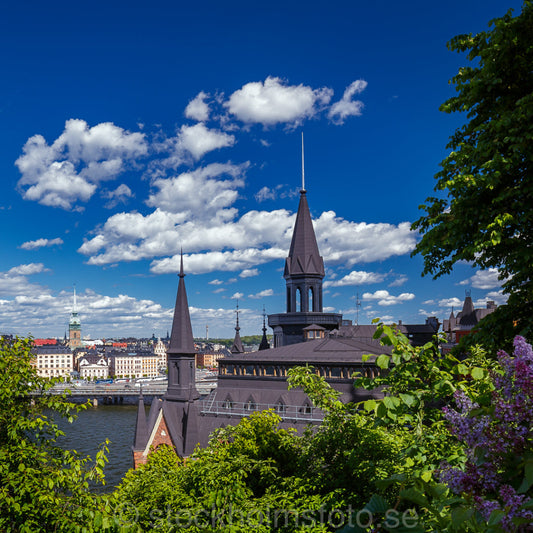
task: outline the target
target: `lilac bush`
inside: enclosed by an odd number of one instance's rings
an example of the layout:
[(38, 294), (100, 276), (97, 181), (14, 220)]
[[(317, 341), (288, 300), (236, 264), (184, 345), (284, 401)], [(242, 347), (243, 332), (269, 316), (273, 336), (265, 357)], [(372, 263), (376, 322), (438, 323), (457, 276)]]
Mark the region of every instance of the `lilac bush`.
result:
[(517, 336), (514, 340), (514, 351), (512, 357), (503, 351), (498, 352), (498, 359), (502, 372), (494, 372), (492, 377), (495, 388), (490, 399), (490, 405), (481, 407), (460, 390), (455, 393), (456, 409), (444, 408), (444, 416), (450, 425), (450, 430), (466, 447), (468, 451), (464, 469), (454, 468), (442, 463), (439, 473), (440, 481), (447, 484), (452, 492), (462, 496), (478, 513), (485, 522), (491, 520), (492, 524), (498, 524), (501, 531), (508, 532), (532, 531), (528, 528), (533, 524), (532, 499), (533, 467), (533, 350), (523, 337)]

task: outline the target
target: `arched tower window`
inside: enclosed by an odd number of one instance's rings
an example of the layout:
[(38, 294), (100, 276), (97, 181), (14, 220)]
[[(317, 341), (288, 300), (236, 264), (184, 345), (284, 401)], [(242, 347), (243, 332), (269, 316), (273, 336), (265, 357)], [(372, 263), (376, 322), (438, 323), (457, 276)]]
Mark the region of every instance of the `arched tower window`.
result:
[(308, 310), (311, 311), (315, 311), (315, 305), (314, 288), (312, 287), (310, 287), (308, 293), (308, 299), (309, 305)]
[(300, 288), (298, 287), (296, 290), (296, 312), (301, 312), (302, 310), (302, 292)]

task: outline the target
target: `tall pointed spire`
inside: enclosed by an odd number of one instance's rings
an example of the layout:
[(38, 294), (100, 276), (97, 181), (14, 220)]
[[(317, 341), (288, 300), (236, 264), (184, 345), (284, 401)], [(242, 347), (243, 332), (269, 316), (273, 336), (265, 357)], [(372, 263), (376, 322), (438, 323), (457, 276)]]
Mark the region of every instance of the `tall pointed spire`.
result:
[(342, 315), (334, 313), (324, 313), (322, 285), (325, 272), (323, 259), (320, 254), (307, 201), (305, 185), (304, 148), (302, 134), (302, 188), (300, 192), (300, 199), (289, 252), (285, 262), (284, 277), (286, 281), (286, 312), (268, 316), (268, 324), (273, 330), (274, 347), (285, 346), (296, 343), (303, 342), (305, 326), (318, 325), (329, 331), (339, 327), (342, 320)]
[(472, 326), (477, 324), (477, 318), (475, 312), (470, 290), (465, 290), (465, 299), (463, 305), (462, 311), (459, 318), (459, 313), (457, 316), (459, 319), (459, 323), (463, 326)]
[(320, 255), (309, 209), (306, 196), (306, 192), (303, 188), (300, 192), (300, 200), (291, 243), (289, 254), (286, 260), (284, 278), (295, 275), (304, 275), (308, 274), (321, 276), (323, 278), (325, 274), (323, 260)]
[(147, 420), (144, 403), (144, 399), (141, 385), (140, 389), (140, 393), (138, 402), (138, 406), (137, 417), (136, 421), (134, 446), (139, 449), (143, 449), (146, 445), (149, 435)]
[(181, 252), (179, 279), (175, 308), (170, 340), (170, 345), (167, 351), (168, 365), (168, 386), (165, 399), (175, 401), (189, 401), (198, 397), (195, 382), (195, 348), (184, 279), (183, 260), (183, 252)]
[(268, 349), (270, 348), (270, 344), (267, 337), (266, 332), (267, 331), (266, 324), (266, 317), (265, 308), (263, 305), (263, 329), (262, 327), (263, 334), (261, 342), (259, 347), (259, 351), (263, 350)]
[(181, 252), (180, 263), (179, 281), (172, 327), (171, 331), (170, 342), (168, 353), (185, 354), (193, 354), (195, 349), (187, 297), (184, 279), (185, 276), (183, 266), (183, 252)]
[(240, 336), (239, 317), (239, 309), (238, 302), (237, 300), (236, 311), (236, 320), (235, 335), (233, 344), (230, 350), (232, 354), (244, 353), (244, 350)]

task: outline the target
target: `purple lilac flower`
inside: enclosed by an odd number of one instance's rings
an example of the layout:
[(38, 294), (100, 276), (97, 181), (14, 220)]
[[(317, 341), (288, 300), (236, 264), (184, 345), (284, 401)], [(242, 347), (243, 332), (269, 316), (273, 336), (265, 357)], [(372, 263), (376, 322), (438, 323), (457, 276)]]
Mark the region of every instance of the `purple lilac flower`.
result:
[(514, 352), (512, 357), (502, 351), (498, 352), (498, 358), (503, 374), (493, 373), (495, 390), (492, 396), (492, 411), (484, 415), (472, 416), (472, 411), (480, 407), (461, 391), (454, 393), (457, 409), (443, 408), (444, 417), (450, 424), (450, 431), (468, 447), (467, 461), (463, 470), (457, 469), (443, 462), (437, 473), (438, 479), (449, 486), (452, 492), (470, 497), (476, 508), (484, 519), (488, 520), (492, 512), (497, 509), (504, 511), (505, 515), (501, 522), (502, 530), (506, 532), (526, 531), (525, 527), (518, 526), (511, 521), (516, 517), (526, 519), (533, 525), (533, 511), (520, 508), (528, 499), (527, 495), (519, 494), (505, 481), (520, 476), (521, 472), (513, 471), (516, 466), (516, 459), (522, 457), (524, 453), (533, 451), (533, 435), (531, 429), (533, 425), (533, 350), (523, 337), (516, 337), (514, 341)]

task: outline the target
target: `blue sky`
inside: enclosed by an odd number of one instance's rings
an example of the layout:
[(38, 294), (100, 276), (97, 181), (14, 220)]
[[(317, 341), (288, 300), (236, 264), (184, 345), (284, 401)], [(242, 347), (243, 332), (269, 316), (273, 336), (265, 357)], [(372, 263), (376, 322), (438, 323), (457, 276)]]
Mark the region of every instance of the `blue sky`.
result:
[(467, 59), (446, 49), (446, 42), (456, 34), (483, 31), (490, 20), (513, 8), (518, 12), (522, 2), (486, 0), (411, 1), (253, 2), (178, 2), (96, 1), (90, 3), (19, 1), (0, 6), (0, 162), (1, 188), (0, 332), (39, 336), (64, 336), (72, 304), (72, 290), (76, 285), (83, 337), (164, 336), (171, 324), (176, 288), (179, 251), (182, 247), (194, 335), (232, 336), (237, 299), (240, 307), (241, 335), (261, 333), (263, 304), (268, 314), (285, 309), (282, 269), (289, 246), (301, 182), (301, 131), (305, 136), (305, 171), (308, 199), (326, 269), (324, 306), (354, 321), (357, 293), (360, 297), (359, 322), (368, 324), (373, 318), (419, 324), (431, 315), (447, 319), (452, 305), (458, 310), (468, 289), (480, 307), (489, 299), (504, 302), (495, 272), (477, 272), (466, 264), (458, 265), (453, 274), (436, 280), (421, 277), (422, 259), (409, 256), (419, 237), (408, 229), (421, 214), (417, 207), (433, 194), (434, 176), (446, 154), (447, 139), (465, 118), (438, 112), (439, 105), (455, 93), (448, 81)]

